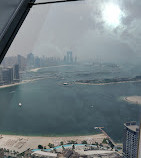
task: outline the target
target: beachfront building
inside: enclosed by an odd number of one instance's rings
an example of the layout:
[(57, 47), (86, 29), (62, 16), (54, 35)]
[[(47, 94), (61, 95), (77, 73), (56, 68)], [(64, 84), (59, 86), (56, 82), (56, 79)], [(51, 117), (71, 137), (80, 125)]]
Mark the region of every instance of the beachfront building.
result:
[(11, 84), (13, 81), (13, 68), (7, 68), (3, 70), (2, 71), (2, 77), (5, 84)]
[(30, 68), (34, 68), (34, 55), (31, 53), (30, 52), (27, 56), (27, 67)]
[(0, 85), (4, 84), (3, 83), (2, 72), (2, 67), (0, 65)]
[(139, 126), (135, 123), (137, 122), (127, 122), (129, 123), (125, 123), (124, 126), (124, 134), (123, 149), (123, 157), (126, 158), (137, 158), (138, 145), (139, 133)]
[(19, 65), (17, 64), (15, 65), (14, 66), (14, 79), (15, 81), (19, 81), (20, 80), (19, 69)]

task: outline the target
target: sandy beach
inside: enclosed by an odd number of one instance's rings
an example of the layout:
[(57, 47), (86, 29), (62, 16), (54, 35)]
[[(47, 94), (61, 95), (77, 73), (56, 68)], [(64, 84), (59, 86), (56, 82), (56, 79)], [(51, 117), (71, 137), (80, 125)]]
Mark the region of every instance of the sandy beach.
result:
[(0, 90), (2, 88), (6, 88), (18, 85), (24, 84), (35, 81), (42, 79), (45, 79), (43, 78), (36, 78), (38, 79), (25, 80), (24, 80), (20, 82), (11, 84), (5, 85), (0, 86)]
[(129, 97), (124, 97), (123, 100), (128, 101), (126, 102), (137, 104), (141, 104), (141, 96), (127, 96)]
[(16, 83), (5, 85), (0, 86), (0, 88), (5, 88), (14, 86), (27, 83), (31, 82), (33, 80), (26, 80), (18, 83)]
[(51, 66), (38, 68), (30, 69), (30, 72), (37, 72), (41, 69), (48, 68), (57, 67), (61, 67), (68, 66), (66, 67), (70, 66), (74, 66), (72, 65), (59, 65), (57, 66)]
[(14, 150), (21, 153), (22, 152), (30, 148), (31, 149), (37, 149), (39, 144), (47, 147), (48, 148), (49, 148), (48, 145), (50, 143), (54, 144), (56, 146), (60, 145), (60, 142), (63, 141), (65, 145), (68, 141), (74, 140), (72, 141), (77, 141), (77, 143), (81, 143), (84, 139), (85, 140), (89, 143), (88, 144), (96, 143), (94, 142), (102, 143), (103, 139), (107, 137), (103, 134), (95, 134), (97, 135), (80, 136), (62, 137), (41, 137), (25, 136), (7, 135), (0, 135), (0, 148), (6, 148), (4, 149)]
[(42, 68), (33, 68), (35, 69), (31, 69), (30, 72), (36, 72)]
[(137, 80), (139, 81), (121, 81), (123, 82), (119, 81), (121, 82), (117, 82), (103, 83), (87, 83), (77, 82), (73, 82), (76, 84), (89, 85), (102, 85), (100, 86), (104, 85), (117, 84), (126, 83), (130, 83), (131, 82), (132, 83), (137, 82), (141, 82), (141, 80)]

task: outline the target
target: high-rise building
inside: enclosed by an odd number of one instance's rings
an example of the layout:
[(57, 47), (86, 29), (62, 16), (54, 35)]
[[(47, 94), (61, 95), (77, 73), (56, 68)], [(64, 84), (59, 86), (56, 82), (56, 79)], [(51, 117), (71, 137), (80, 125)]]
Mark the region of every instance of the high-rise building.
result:
[(64, 59), (67, 61), (65, 62), (69, 64), (73, 63), (73, 58), (72, 53), (73, 52), (69, 51), (68, 50), (67, 55)]
[(66, 55), (65, 57), (64, 55), (64, 63), (66, 63), (67, 59)]
[(24, 57), (20, 55), (18, 55), (17, 58), (17, 63), (19, 66), (19, 70), (24, 71), (26, 66), (26, 61), (25, 57)]
[(13, 74), (13, 68), (9, 68), (2, 70), (2, 76), (4, 84), (9, 84), (13, 82), (13, 76), (14, 72)]
[(4, 84), (3, 83), (2, 71), (2, 67), (0, 65), (0, 85)]
[(135, 123), (137, 122), (131, 121), (133, 122), (128, 122), (124, 124), (124, 133), (123, 148), (123, 157), (126, 158), (137, 158), (138, 147), (139, 133), (139, 126)]
[(27, 55), (27, 65), (29, 68), (33, 68), (34, 66), (34, 55), (31, 53)]
[(36, 68), (40, 67), (41, 65), (41, 61), (39, 57), (35, 57), (35, 63), (34, 63)]
[(20, 77), (19, 72), (19, 65), (14, 65), (14, 80), (19, 81)]

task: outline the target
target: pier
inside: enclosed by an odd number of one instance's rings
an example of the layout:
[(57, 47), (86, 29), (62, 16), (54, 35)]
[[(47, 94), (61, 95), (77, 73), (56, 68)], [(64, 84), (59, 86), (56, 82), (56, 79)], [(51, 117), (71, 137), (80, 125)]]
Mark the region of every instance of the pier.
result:
[(116, 145), (116, 144), (111, 138), (103, 129), (105, 127), (95, 127), (93, 128), (98, 129), (110, 140), (115, 147)]

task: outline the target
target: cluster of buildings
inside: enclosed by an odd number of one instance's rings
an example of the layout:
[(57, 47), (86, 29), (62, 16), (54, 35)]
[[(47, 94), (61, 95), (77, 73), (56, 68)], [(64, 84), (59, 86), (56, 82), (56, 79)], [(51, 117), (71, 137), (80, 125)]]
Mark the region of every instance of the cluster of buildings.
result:
[(55, 66), (63, 64), (72, 64), (77, 62), (77, 57), (73, 57), (73, 53), (70, 51), (68, 51), (65, 57), (62, 59), (58, 57), (46, 57), (44, 56), (40, 57), (36, 56), (32, 53), (27, 54), (27, 56), (25, 57), (20, 55), (9, 57), (5, 57), (2, 63), (2, 66), (5, 67), (10, 67), (16, 64), (20, 65), (19, 66), (20, 71), (23, 71), (29, 69), (42, 67), (51, 66)]
[(10, 152), (3, 149), (0, 150), (0, 154), (1, 158), (9, 158), (7, 157), (14, 158), (122, 158), (122, 156), (120, 154), (113, 150), (105, 150), (93, 145), (89, 145), (85, 144), (85, 145), (76, 144), (72, 144), (68, 147), (61, 146), (63, 147), (60, 148), (52, 149), (46, 149), (52, 151), (45, 151), (45, 149), (39, 150), (41, 149), (36, 149), (36, 151), (31, 150), (33, 149), (28, 149), (25, 151), (21, 153), (20, 153), (13, 151)]
[(77, 63), (77, 57), (75, 56), (74, 58), (71, 51), (68, 51), (66, 56), (64, 56), (64, 63), (66, 64), (70, 64)]
[[(58, 158), (84, 158), (139, 158), (138, 155), (139, 132), (139, 126), (135, 123), (137, 122), (131, 121), (133, 122), (128, 122), (124, 124), (124, 132), (123, 151), (121, 150), (116, 150), (116, 147), (112, 148), (107, 144), (106, 144), (103, 141), (103, 144), (78, 144), (72, 143), (74, 144), (60, 145), (62, 146), (53, 147), (49, 149), (43, 148), (33, 149), (29, 149), (29, 148), (24, 151), (20, 152), (13, 150), (15, 151), (10, 151), (7, 149), (0, 149), (0, 158), (9, 158), (7, 157), (16, 158)], [(104, 145), (106, 145), (105, 148)], [(106, 148), (107, 145), (108, 148)], [(21, 140), (23, 139), (18, 139)]]
[(62, 64), (64, 62), (58, 57), (49, 57), (41, 56), (43, 57), (33, 56), (35, 55), (31, 53), (27, 55), (26, 61), (26, 65), (27, 69), (34, 68), (44, 67), (49, 66), (54, 66)]
[(19, 66), (20, 65), (16, 64), (12, 67), (8, 67), (6, 68), (0, 67), (0, 85), (4, 85), (9, 84), (16, 83), (20, 81), (19, 68)]
[(15, 83), (20, 81), (20, 73), (21, 75), (23, 71), (29, 70), (35, 68), (45, 67), (50, 66), (55, 66), (63, 64), (72, 64), (77, 62), (77, 58), (75, 57), (73, 57), (73, 55), (71, 51), (68, 51), (66, 56), (64, 56), (64, 59), (53, 57), (47, 57), (43, 56), (43, 57), (34, 56), (34, 54), (32, 53), (27, 54), (27, 56), (25, 57), (20, 55), (8, 57), (5, 57), (1, 65), (0, 70), (0, 86), (3, 85)]
[[(100, 157), (101, 158), (135, 158), (139, 158), (138, 154), (139, 150), (139, 134), (140, 132), (139, 127), (135, 121), (131, 121), (124, 124), (123, 147), (123, 152), (116, 152), (113, 150), (105, 150), (101, 149), (97, 150), (97, 148), (95, 149), (90, 148), (87, 146), (85, 146), (85, 150), (80, 149), (74, 150), (66, 150), (62, 151), (59, 155), (55, 156), (55, 155), (51, 157), (70, 157), (79, 157), (92, 158), (92, 157), (96, 158)], [(37, 152), (31, 154), (37, 156), (40, 156), (45, 153), (43, 152)], [(48, 156), (45, 157), (49, 157), (49, 154)], [(53, 152), (52, 154), (54, 154)]]

